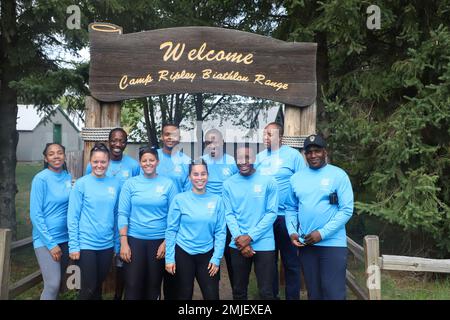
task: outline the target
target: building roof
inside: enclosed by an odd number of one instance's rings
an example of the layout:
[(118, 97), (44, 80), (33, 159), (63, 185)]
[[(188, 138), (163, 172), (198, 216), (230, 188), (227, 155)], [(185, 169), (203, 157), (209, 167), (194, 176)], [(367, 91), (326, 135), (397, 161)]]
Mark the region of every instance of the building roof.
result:
[[(19, 131), (33, 131), (43, 120), (45, 116), (45, 112), (39, 112), (36, 106), (32, 105), (18, 105), (18, 111), (16, 129)], [(79, 115), (75, 114), (68, 115), (66, 111), (59, 106), (52, 106), (57, 109), (57, 112), (61, 112), (62, 114), (68, 121), (76, 130), (80, 131), (84, 125), (84, 121)]]
[[(258, 116), (258, 120), (260, 127), (253, 130), (245, 128), (242, 126), (235, 126), (231, 120), (221, 122), (219, 119), (204, 121), (202, 125), (204, 135), (208, 130), (213, 128), (217, 129), (222, 133), (225, 143), (261, 143), (263, 140), (263, 129), (267, 123), (275, 121), (279, 110), (279, 106), (273, 106), (261, 112)], [(197, 140), (195, 130), (184, 130), (182, 127), (180, 131), (181, 138), (181, 142), (196, 142)]]

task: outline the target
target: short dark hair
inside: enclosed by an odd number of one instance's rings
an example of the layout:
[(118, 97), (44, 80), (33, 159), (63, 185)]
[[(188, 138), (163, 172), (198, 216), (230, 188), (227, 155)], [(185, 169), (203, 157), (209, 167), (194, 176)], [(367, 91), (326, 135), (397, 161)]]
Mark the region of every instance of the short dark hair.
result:
[(125, 136), (125, 141), (127, 142), (128, 135), (126, 131), (122, 128), (121, 127), (117, 127), (117, 128), (112, 129), (109, 134), (108, 141), (111, 141), (113, 133), (116, 132), (122, 132)]
[(178, 129), (179, 129), (179, 125), (176, 124), (172, 122), (167, 122), (163, 124), (161, 131), (163, 132), (165, 127), (172, 126), (177, 128)]
[(193, 160), (192, 160), (190, 164), (189, 165), (189, 171), (188, 175), (190, 175), (192, 170), (193, 166), (198, 165), (204, 165), (208, 174), (209, 174), (208, 167), (207, 163), (201, 158)]
[(110, 155), (108, 147), (103, 143), (100, 142), (95, 144), (90, 151), (90, 158), (92, 158), (94, 152), (102, 152), (107, 154), (109, 159), (110, 157)]
[(159, 160), (158, 152), (154, 146), (144, 146), (139, 148), (139, 160), (141, 160), (142, 156), (147, 153), (149, 153), (155, 156), (156, 160)]
[(265, 127), (266, 128), (269, 126), (276, 126), (279, 131), (279, 137), (281, 138), (284, 134), (284, 129), (283, 125), (277, 122), (272, 122), (268, 123)]

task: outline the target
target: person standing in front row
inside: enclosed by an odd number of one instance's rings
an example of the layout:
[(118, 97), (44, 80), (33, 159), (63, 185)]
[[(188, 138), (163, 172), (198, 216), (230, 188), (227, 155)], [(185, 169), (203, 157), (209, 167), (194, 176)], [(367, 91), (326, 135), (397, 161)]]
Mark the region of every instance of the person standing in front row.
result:
[[(190, 187), (188, 176), (189, 174), (189, 165), (192, 160), (179, 149), (180, 135), (179, 125), (171, 123), (165, 123), (162, 128), (162, 135), (161, 139), (163, 145), (162, 149), (158, 149), (159, 164), (157, 168), (157, 173), (172, 180), (177, 189), (177, 193), (187, 191)], [(163, 286), (164, 300), (174, 300), (177, 296), (177, 290), (174, 276), (171, 275), (165, 271), (164, 275)]]
[(167, 250), (166, 259), (166, 271), (176, 276), (178, 299), (183, 300), (192, 300), (195, 277), (198, 281), (204, 300), (219, 300), (219, 268), (225, 245), (226, 225), (220, 197), (207, 191), (208, 173), (207, 165), (203, 161), (189, 165), (189, 176), (192, 186), (192, 190), (176, 195), (171, 205), (168, 218), (168, 225), (166, 233)]
[(141, 300), (145, 299), (154, 300), (160, 299), (162, 281), (165, 270), (164, 258), (166, 249), (165, 234), (169, 207), (176, 193), (176, 188), (171, 180), (156, 173), (156, 169), (159, 163), (157, 151), (147, 146), (139, 150), (139, 159), (143, 174), (129, 179), (124, 184), (120, 193), (118, 225), (121, 245), (120, 252), (121, 259), (125, 262), (124, 266), (125, 276), (125, 300)]
[(233, 176), (224, 182), (223, 199), (227, 224), (232, 236), (231, 246), (231, 261), (233, 269), (233, 300), (246, 300), (250, 273), (253, 262), (254, 264), (260, 299), (274, 299), (272, 287), (275, 263), (275, 244), (273, 230), (273, 224), (277, 216), (278, 202), (278, 189), (276, 181), (271, 177), (259, 175), (254, 168), (255, 156), (253, 151), (248, 145), (237, 149), (237, 165), (240, 173)]
[(78, 261), (81, 274), (81, 287), (78, 298), (82, 300), (98, 300), (102, 298), (102, 284), (105, 279), (110, 268), (114, 252), (118, 253), (119, 245), (118, 241), (117, 218), (118, 200), (120, 192), (120, 181), (113, 177), (106, 176), (110, 154), (108, 148), (102, 143), (98, 143), (90, 150), (90, 163), (92, 167), (92, 173), (79, 178), (76, 182), (70, 194), (67, 220), (69, 236), (69, 255), (72, 260)]
[(299, 247), (299, 256), (305, 279), (309, 300), (344, 300), (346, 296), (347, 239), (345, 225), (351, 217), (353, 212), (353, 193), (350, 179), (344, 170), (327, 163), (327, 153), (325, 140), (319, 135), (311, 135), (304, 142), (305, 155), (309, 167), (292, 176), (290, 182), (290, 191), (286, 207), (286, 224), (293, 244)]
[(48, 143), (43, 151), (44, 159), (44, 170), (35, 175), (32, 181), (30, 197), (30, 217), (33, 227), (33, 244), (35, 252), (41, 271), (43, 277), (44, 287), (40, 297), (41, 300), (53, 300), (57, 299), (62, 279), (64, 275), (69, 261), (68, 246), (67, 215), (68, 204), (71, 187), (71, 176), (67, 171), (65, 164), (65, 148), (61, 144), (55, 143)]
[[(208, 178), (207, 191), (217, 195), (222, 196), (224, 180), (226, 180), (239, 171), (236, 165), (235, 160), (232, 156), (224, 152), (224, 142), (222, 133), (216, 129), (209, 129), (205, 135), (205, 149), (202, 158), (208, 166)], [(230, 255), (230, 249), (228, 245), (226, 245), (224, 253), (230, 284), (233, 288), (233, 273)], [(231, 233), (227, 227), (226, 243), (228, 244), (231, 240)]]
[[(108, 142), (110, 153), (110, 162), (105, 176), (115, 177), (119, 179), (122, 185), (129, 178), (139, 175), (140, 171), (140, 167), (137, 161), (131, 157), (123, 153), (127, 145), (128, 137), (126, 131), (122, 128), (118, 127), (113, 129), (109, 132)], [(114, 300), (122, 300), (124, 285), (123, 263), (120, 259), (120, 256), (116, 255), (114, 263), (116, 268), (115, 291)], [(86, 168), (86, 174), (90, 174), (92, 172), (92, 168), (89, 162)]]
[(289, 185), (291, 176), (302, 169), (306, 166), (303, 157), (300, 152), (286, 145), (281, 145), (281, 141), (283, 136), (283, 126), (275, 122), (267, 124), (264, 130), (264, 142), (267, 148), (257, 155), (255, 167), (260, 174), (274, 177), (278, 184), (279, 196), (278, 214), (273, 226), (275, 241), (275, 268), (273, 288), (274, 296), (278, 300), (279, 290), (278, 263), (278, 251), (280, 252), (285, 274), (285, 296), (286, 300), (300, 300), (300, 283), (301, 279), (297, 247), (292, 244), (286, 227), (285, 216), (285, 204), (289, 189)]

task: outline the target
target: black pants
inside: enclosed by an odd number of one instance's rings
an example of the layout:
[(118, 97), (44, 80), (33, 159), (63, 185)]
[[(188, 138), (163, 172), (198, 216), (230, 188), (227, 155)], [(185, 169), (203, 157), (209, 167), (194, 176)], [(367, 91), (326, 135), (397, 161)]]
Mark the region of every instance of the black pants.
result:
[(346, 300), (346, 280), (347, 258), (347, 247), (312, 246), (299, 247), (299, 255), (304, 274), (307, 291), (309, 300)]
[(81, 277), (81, 287), (78, 298), (80, 300), (102, 300), (102, 286), (103, 282), (106, 278), (111, 266), (113, 254), (113, 248), (108, 249), (100, 250), (80, 250), (80, 258), (78, 261), (78, 266), (80, 267)]
[(224, 252), (224, 256), (226, 263), (231, 288), (233, 288), (233, 270), (231, 260), (230, 249), (229, 245), (231, 241), (231, 234), (227, 226), (227, 232), (225, 246)]
[(194, 284), (194, 278), (196, 279), (200, 287), (202, 294), (204, 300), (219, 300), (219, 272), (212, 277), (209, 275), (208, 266), (210, 260), (213, 254), (213, 250), (203, 254), (190, 255), (176, 244), (175, 250), (176, 272), (176, 279), (178, 286), (178, 300), (192, 300)]
[(285, 281), (285, 300), (299, 300), (300, 298), (301, 272), (298, 254), (298, 249), (292, 243), (286, 227), (285, 216), (278, 215), (273, 225), (275, 241), (275, 264), (273, 290), (275, 298), (278, 298), (279, 292), (278, 261), (278, 250), (279, 250), (284, 269)]
[(163, 277), (163, 288), (164, 300), (176, 300), (177, 298), (177, 292), (178, 288), (177, 287), (176, 276), (172, 275), (165, 271)]
[(144, 300), (142, 299), (156, 300), (160, 298), (161, 292), (161, 285), (165, 268), (165, 264), (164, 259), (156, 259), (156, 255), (159, 247), (164, 240), (165, 239), (149, 240), (145, 240), (134, 238), (129, 236), (128, 241), (131, 251), (131, 263), (124, 263), (125, 281), (125, 300)]
[(247, 295), (249, 280), (252, 264), (255, 263), (255, 271), (257, 282), (260, 299), (273, 299), (273, 281), (275, 262), (275, 251), (256, 251), (256, 254), (252, 258), (247, 258), (242, 255), (238, 249), (230, 248), (232, 267), (233, 265), (233, 284), (234, 282), (233, 291), (233, 300), (247, 300), (249, 295)]

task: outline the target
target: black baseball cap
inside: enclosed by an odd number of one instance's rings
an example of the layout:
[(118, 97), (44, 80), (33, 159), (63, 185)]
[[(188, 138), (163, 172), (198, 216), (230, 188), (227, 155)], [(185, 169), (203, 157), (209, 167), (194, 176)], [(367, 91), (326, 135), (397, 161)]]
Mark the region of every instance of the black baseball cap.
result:
[(309, 146), (317, 146), (321, 148), (326, 148), (326, 143), (324, 139), (321, 135), (314, 134), (307, 137), (304, 142), (304, 147), (305, 151)]

